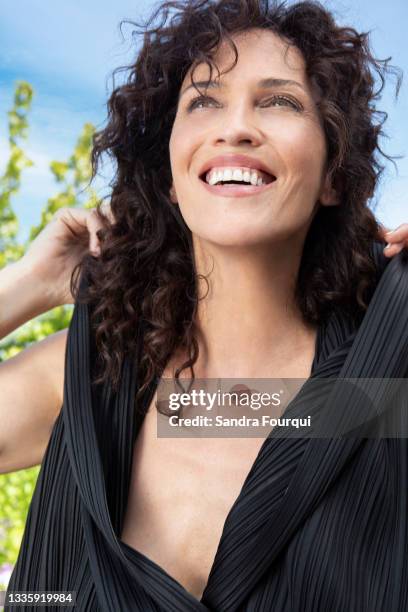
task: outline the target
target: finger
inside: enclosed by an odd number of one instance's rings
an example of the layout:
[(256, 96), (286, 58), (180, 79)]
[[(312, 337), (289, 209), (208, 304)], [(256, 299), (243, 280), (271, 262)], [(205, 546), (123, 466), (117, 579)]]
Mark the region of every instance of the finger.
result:
[(82, 209), (77, 209), (69, 207), (62, 207), (56, 211), (52, 219), (52, 223), (62, 223), (65, 229), (64, 233), (68, 232), (76, 239), (82, 239), (87, 231), (87, 211)]
[(100, 245), (100, 241), (97, 235), (97, 233), (100, 229), (104, 229), (104, 225), (98, 217), (96, 209), (92, 209), (88, 211), (87, 224), (89, 235), (89, 249), (92, 254), (96, 256), (99, 255), (101, 250)]
[(110, 202), (106, 201), (104, 201), (100, 206), (100, 210), (103, 214), (103, 215), (107, 217), (110, 223), (112, 224), (115, 222), (113, 214), (111, 208)]
[(384, 236), (387, 242), (391, 242), (394, 243), (403, 241), (408, 243), (408, 223), (403, 223), (394, 230), (387, 233)]
[(378, 232), (379, 236), (382, 238), (384, 238), (385, 234), (391, 231), (391, 230), (380, 223), (379, 225)]
[(78, 215), (78, 220), (85, 225), (89, 235), (88, 242), (88, 247), (91, 254), (95, 256), (100, 255), (101, 250), (100, 245), (100, 241), (96, 233), (101, 229), (105, 229), (105, 225), (98, 215), (96, 207), (89, 209), (74, 209), (76, 215)]
[(99, 230), (104, 228), (104, 226), (97, 214), (96, 208), (89, 209), (81, 208), (61, 208), (54, 215), (55, 220), (61, 220), (67, 228), (75, 237), (79, 237), (78, 234), (73, 227), (75, 225), (88, 233), (88, 248), (91, 253), (96, 256), (100, 254), (100, 249), (99, 240), (96, 234)]
[(95, 233), (103, 226), (101, 222), (97, 217), (95, 209), (91, 209), (68, 207), (64, 207), (57, 210), (53, 218), (54, 221), (63, 224), (65, 228), (64, 233), (69, 232), (73, 238), (84, 243), (84, 247), (88, 246), (89, 251), (95, 256), (100, 255), (99, 241)]
[(402, 242), (392, 243), (387, 244), (383, 251), (385, 256), (389, 257), (392, 257), (399, 253), (405, 246), (405, 242), (403, 240)]

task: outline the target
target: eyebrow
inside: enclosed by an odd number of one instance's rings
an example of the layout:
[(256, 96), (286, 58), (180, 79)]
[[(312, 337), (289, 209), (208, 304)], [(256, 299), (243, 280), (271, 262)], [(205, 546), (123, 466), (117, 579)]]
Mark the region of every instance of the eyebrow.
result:
[[(257, 87), (265, 89), (269, 88), (287, 86), (296, 86), (304, 91), (304, 87), (298, 82), (294, 80), (289, 79), (275, 78), (270, 77), (262, 79), (256, 83)], [(196, 81), (195, 84), (198, 87), (204, 87), (223, 88), (224, 84), (220, 83), (217, 81)], [(194, 87), (194, 84), (190, 84), (181, 91), (179, 98), (190, 89)]]

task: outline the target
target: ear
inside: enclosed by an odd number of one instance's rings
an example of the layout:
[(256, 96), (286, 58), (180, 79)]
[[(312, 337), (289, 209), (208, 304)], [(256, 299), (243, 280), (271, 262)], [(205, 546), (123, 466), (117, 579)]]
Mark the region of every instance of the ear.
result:
[(321, 190), (319, 199), (320, 203), (324, 206), (334, 206), (339, 205), (339, 200), (338, 195), (336, 191), (332, 185), (331, 179), (327, 173)]

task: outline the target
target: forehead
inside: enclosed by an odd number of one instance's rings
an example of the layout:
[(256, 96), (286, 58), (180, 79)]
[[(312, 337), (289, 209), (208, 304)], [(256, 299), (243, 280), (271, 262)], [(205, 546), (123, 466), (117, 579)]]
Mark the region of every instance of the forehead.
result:
[[(306, 65), (301, 51), (278, 35), (268, 30), (252, 29), (231, 36), (237, 48), (238, 56), (236, 65), (228, 72), (220, 77), (223, 81), (232, 81), (240, 76), (250, 77), (256, 81), (267, 76), (278, 78), (295, 79), (306, 85)], [(218, 68), (222, 72), (231, 66), (235, 58), (235, 54), (229, 42), (223, 39), (219, 47), (213, 55), (213, 61)], [(202, 63), (196, 66), (194, 70), (194, 81), (209, 79), (210, 71), (208, 64)], [(191, 65), (183, 81), (181, 88), (191, 83), (192, 69)], [(212, 79), (217, 78), (217, 72), (213, 72)]]

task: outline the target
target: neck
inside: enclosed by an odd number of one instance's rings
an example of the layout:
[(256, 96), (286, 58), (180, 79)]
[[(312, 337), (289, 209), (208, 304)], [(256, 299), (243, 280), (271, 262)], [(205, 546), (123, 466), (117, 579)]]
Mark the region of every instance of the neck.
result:
[(199, 242), (195, 244), (196, 267), (198, 274), (208, 275), (209, 289), (204, 281), (200, 281), (199, 296), (204, 298), (199, 300), (196, 320), (199, 331), (199, 359), (194, 367), (198, 377), (263, 377), (273, 376), (273, 372), (285, 370), (284, 366), (298, 357), (302, 347), (310, 346), (315, 336), (315, 329), (304, 321), (295, 301), (294, 294), (301, 257), (301, 248), (297, 248), (290, 240), (276, 245), (259, 245), (248, 248), (220, 247)]

